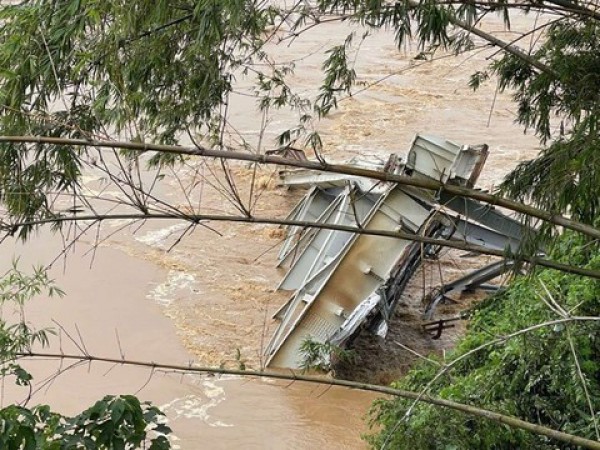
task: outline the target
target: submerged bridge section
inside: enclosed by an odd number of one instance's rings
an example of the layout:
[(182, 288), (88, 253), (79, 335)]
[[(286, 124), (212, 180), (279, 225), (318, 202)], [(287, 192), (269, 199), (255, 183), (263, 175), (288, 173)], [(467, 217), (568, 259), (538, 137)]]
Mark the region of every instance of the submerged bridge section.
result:
[[(267, 366), (298, 369), (302, 361), (301, 345), (307, 339), (323, 343), (328, 342), (341, 346), (348, 345), (361, 330), (368, 330), (384, 337), (390, 320), (408, 282), (425, 257), (438, 251), (435, 247), (401, 239), (331, 230), (289, 227), (279, 255), (279, 265), (289, 267), (278, 288), (292, 293), (290, 298), (273, 316), (279, 323), (266, 349)], [(433, 194), (429, 191), (356, 177), (305, 170), (281, 171), (281, 184), (290, 188), (308, 189), (305, 196), (289, 215), (289, 219), (327, 224), (347, 225), (369, 230), (402, 231), (478, 244), (491, 248), (517, 250), (525, 231), (520, 223), (491, 207), (472, 200)], [(462, 146), (438, 137), (416, 135), (405, 161), (395, 154), (387, 161), (350, 160), (349, 164), (410, 176), (430, 178), (473, 188), (489, 153), (486, 145)], [(439, 289), (428, 306), (428, 317), (447, 294), (478, 287), (513, 267), (510, 263), (501, 262), (481, 269)]]

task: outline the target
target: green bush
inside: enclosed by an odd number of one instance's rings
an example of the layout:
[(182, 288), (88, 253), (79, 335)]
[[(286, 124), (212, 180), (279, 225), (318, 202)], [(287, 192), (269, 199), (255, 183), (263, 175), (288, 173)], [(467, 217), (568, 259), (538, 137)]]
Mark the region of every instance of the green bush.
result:
[[(600, 422), (600, 346), (599, 338), (600, 322), (590, 320), (562, 323), (545, 326), (483, 348), (463, 358), (434, 381), (441, 367), (425, 362), (411, 371), (406, 377), (393, 384), (398, 388), (421, 392), (429, 384), (428, 394), (514, 416), (555, 429), (593, 439), (598, 439), (594, 421)], [(600, 309), (600, 281), (550, 270), (539, 270), (530, 275), (517, 278), (505, 292), (489, 298), (473, 310), (468, 332), (453, 352), (440, 362), (445, 365), (486, 343), (538, 324), (561, 319), (560, 307), (570, 316), (598, 316)], [(380, 426), (379, 433), (366, 437), (374, 448), (411, 449), (504, 449), (527, 448), (543, 449), (572, 448), (545, 438), (479, 418), (422, 403), (414, 405), (409, 399), (377, 400), (371, 412), (372, 424)], [(600, 252), (596, 243), (583, 241), (569, 234), (561, 238), (555, 247), (554, 257), (564, 262), (600, 269)]]

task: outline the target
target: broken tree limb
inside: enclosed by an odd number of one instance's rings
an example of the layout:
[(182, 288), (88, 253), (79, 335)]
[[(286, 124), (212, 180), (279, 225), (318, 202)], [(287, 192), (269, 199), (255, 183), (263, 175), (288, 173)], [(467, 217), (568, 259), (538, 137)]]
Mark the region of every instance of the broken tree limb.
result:
[(34, 221), (10, 224), (0, 224), (7, 233), (15, 233), (20, 227), (53, 224), (64, 222), (92, 221), (99, 222), (111, 220), (130, 220), (134, 221), (154, 219), (161, 220), (184, 220), (199, 224), (204, 221), (264, 224), (324, 229), (360, 234), (365, 234), (397, 239), (402, 239), (451, 248), (510, 259), (511, 258), (564, 272), (592, 278), (600, 279), (600, 271), (596, 270), (573, 266), (534, 256), (520, 255), (507, 255), (504, 251), (490, 248), (481, 245), (471, 244), (458, 240), (449, 240), (433, 238), (416, 234), (398, 231), (380, 230), (369, 230), (353, 226), (264, 217), (248, 216), (161, 213), (137, 213), (133, 214), (89, 215), (61, 216)]
[(97, 140), (73, 139), (38, 136), (0, 136), (0, 143), (25, 143), (93, 147), (100, 148), (123, 149), (140, 152), (151, 151), (173, 154), (252, 162), (260, 164), (295, 167), (319, 171), (350, 175), (367, 178), (435, 191), (443, 191), (453, 195), (474, 199), (491, 205), (498, 206), (566, 228), (576, 231), (596, 239), (600, 239), (600, 230), (589, 225), (572, 220), (564, 216), (547, 211), (496, 195), (455, 185), (442, 183), (432, 179), (420, 179), (347, 165), (325, 163), (292, 159), (269, 155), (262, 155), (243, 152), (216, 150), (198, 146), (193, 147), (185, 146)]
[(292, 371), (286, 372), (273, 372), (231, 369), (208, 367), (200, 367), (131, 360), (96, 356), (88, 354), (82, 355), (75, 355), (59, 353), (47, 353), (29, 352), (31, 353), (17, 353), (17, 358), (31, 358), (65, 360), (88, 362), (99, 362), (120, 365), (146, 367), (155, 370), (166, 370), (184, 373), (202, 373), (223, 374), (250, 377), (265, 378), (304, 382), (329, 386), (337, 386), (366, 391), (374, 392), (422, 402), (462, 412), (468, 415), (478, 417), (543, 436), (572, 445), (579, 446), (586, 449), (600, 450), (600, 442), (594, 441), (584, 438), (525, 421), (516, 417), (506, 415), (480, 408), (436, 397), (421, 395), (415, 392), (397, 389), (389, 387), (345, 380), (339, 380), (301, 374)]

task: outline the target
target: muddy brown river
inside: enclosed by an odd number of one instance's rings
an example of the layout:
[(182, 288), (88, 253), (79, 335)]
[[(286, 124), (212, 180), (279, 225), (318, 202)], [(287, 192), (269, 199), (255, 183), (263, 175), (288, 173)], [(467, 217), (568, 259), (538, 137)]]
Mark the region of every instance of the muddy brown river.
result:
[[(260, 368), (262, 350), (274, 327), (269, 316), (286, 300), (288, 294), (274, 291), (283, 272), (274, 267), (281, 234), (274, 226), (214, 224), (215, 231), (198, 227), (179, 240), (187, 225), (172, 220), (144, 224), (108, 223), (83, 235), (78, 243), (52, 265), (52, 275), (68, 295), (62, 299), (37, 299), (28, 307), (27, 318), (36, 325), (65, 329), (53, 341), (52, 350), (78, 352), (69, 335), (92, 354), (177, 364), (197, 363), (204, 365), (237, 367), (242, 360), (248, 368)], [(134, 393), (163, 407), (175, 432), (174, 449), (365, 449), (360, 433), (368, 432), (364, 417), (375, 395), (355, 391), (232, 377), (184, 376), (139, 368), (93, 364), (72, 368), (54, 379), (54, 373), (65, 366), (51, 361), (28, 362), (38, 384), (31, 403), (48, 403), (63, 413), (74, 413), (107, 394)], [(317, 125), (324, 138), (326, 157), (341, 160), (360, 154), (386, 158), (390, 152), (406, 153), (415, 132), (438, 134), (462, 144), (488, 143), (491, 152), (478, 185), (488, 189), (518, 162), (535, 156), (538, 141), (513, 123), (515, 107), (507, 94), (498, 94), (493, 81), (475, 93), (467, 86), (469, 75), (485, 66), (496, 50), (487, 48), (456, 57), (440, 57), (433, 62), (413, 61), (417, 48), (396, 49), (390, 33), (375, 33), (362, 44), (355, 66), (360, 80), (374, 86), (340, 102), (340, 109)], [(217, 164), (190, 164), (176, 174), (167, 174), (161, 193), (166, 201), (208, 213), (232, 212), (211, 176)], [(325, 47), (339, 43), (350, 29), (345, 25), (324, 25), (275, 51), (280, 60), (298, 59), (292, 84), (304, 95), (314, 94)], [(251, 92), (250, 82), (242, 80), (238, 93), (232, 96), (231, 122), (235, 127), (231, 140), (242, 137), (254, 145), (272, 148), (274, 136), (293, 124), (293, 114), (273, 110), (262, 118), (255, 110), (256, 101), (242, 94)], [(274, 169), (260, 169), (255, 177), (250, 167), (242, 165), (231, 168), (243, 195), (253, 196), (256, 215), (284, 216), (302, 195), (274, 187)], [(42, 232), (26, 244), (6, 241), (1, 245), (3, 270), (18, 256), (23, 270), (32, 264), (49, 264), (64, 248), (60, 236)], [(186, 198), (180, 192), (181, 183), (203, 172), (206, 183)], [(27, 393), (7, 384), (2, 395), (2, 404), (23, 399)], [(99, 177), (91, 172), (85, 183), (90, 192), (99, 190)], [(502, 30), (501, 20), (490, 19), (484, 26), (489, 30)], [(523, 28), (534, 19), (520, 16), (512, 25)], [(258, 180), (259, 188), (248, 194), (251, 181)], [(117, 198), (119, 192), (102, 191)], [(98, 235), (102, 240), (94, 252)]]

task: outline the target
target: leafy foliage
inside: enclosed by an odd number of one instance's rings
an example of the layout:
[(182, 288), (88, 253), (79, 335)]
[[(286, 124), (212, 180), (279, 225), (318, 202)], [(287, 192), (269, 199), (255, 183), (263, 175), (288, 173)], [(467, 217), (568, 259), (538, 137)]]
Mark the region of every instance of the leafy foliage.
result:
[[(174, 143), (184, 134), (223, 148), (228, 104), (237, 77), (256, 75), (256, 90), (260, 109), (290, 107), (299, 113), (299, 126), (281, 133), (279, 145), (292, 145), (306, 135), (304, 143), (319, 151), (322, 140), (311, 129), (313, 114), (321, 118), (337, 107), (340, 96), (350, 95), (357, 78), (353, 65), (353, 37), (328, 51), (323, 67), (324, 79), (314, 102), (295, 94), (285, 79), (293, 72), (293, 64), (277, 67), (269, 57), (265, 47), (284, 27), (291, 39), (327, 20), (351, 21), (372, 29), (392, 29), (398, 47), (415, 38), (426, 55), (438, 49), (459, 52), (474, 48), (473, 32), (488, 13), (500, 13), (508, 27), (513, 9), (551, 11), (558, 17), (546, 25), (545, 40), (529, 52), (511, 52), (508, 45), (488, 70), (476, 73), (471, 84), (475, 88), (496, 74), (501, 89), (515, 90), (519, 122), (535, 131), (548, 146), (537, 159), (521, 164), (501, 186), (504, 193), (591, 224), (598, 215), (600, 196), (598, 118), (600, 71), (597, 14), (582, 3), (554, 1), (442, 2), (431, 0), (325, 0), (295, 2), (292, 10), (253, 0), (111, 1), (87, 0), (27, 0), (0, 8), (0, 133), (89, 138), (123, 135), (132, 140)], [(597, 326), (578, 323), (561, 329), (542, 329), (481, 352), (453, 368), (452, 379), (442, 378), (431, 386), (438, 395), (492, 407), (577, 434), (591, 435), (587, 396), (573, 369), (570, 340), (574, 341), (586, 380), (597, 393)], [(11, 406), (1, 412), (5, 448), (29, 448), (37, 444), (116, 448), (137, 445), (146, 438), (146, 423), (158, 423), (159, 412), (128, 397), (108, 397), (74, 419), (59, 416), (42, 407), (31, 410)], [(53, 192), (78, 193), (82, 170), (95, 159), (86, 150), (57, 145), (0, 144), (0, 200), (14, 222), (57, 218), (48, 196)], [(535, 283), (522, 279), (505, 294), (483, 305), (475, 315), (471, 332), (455, 354), (464, 354), (489, 338), (552, 317), (552, 312), (536, 297), (542, 284), (567, 308), (597, 315), (598, 283), (544, 270)], [(410, 405), (400, 402), (381, 402), (377, 419), (385, 430), (373, 443), (389, 440), (399, 448), (430, 448), (432, 435), (436, 447), (501, 447), (550, 445), (531, 436), (419, 404), (408, 421), (397, 422)], [(29, 385), (32, 377), (15, 363), (15, 356), (37, 342), (47, 343), (46, 332), (31, 330), (23, 320), (14, 325), (0, 323), (3, 376), (15, 375), (18, 383)], [(50, 281), (40, 276), (28, 279), (13, 273), (1, 288), (2, 302), (15, 301), (21, 305)], [(558, 242), (561, 257), (598, 268), (598, 248), (567, 237)], [(306, 341), (307, 366), (327, 367), (329, 355), (337, 350)], [(400, 384), (410, 388), (422, 387), (433, 374), (433, 368), (422, 367)], [(150, 161), (158, 167), (180, 161), (172, 156), (157, 154)], [(72, 442), (53, 440), (37, 427), (41, 423)], [(169, 445), (160, 435), (152, 443), (157, 449)], [(25, 238), (34, 225), (17, 228)], [(598, 398), (592, 397), (593, 409), (598, 410)], [(545, 234), (552, 237), (558, 230), (546, 229)]]
[[(229, 100), (239, 78), (254, 77), (258, 106), (264, 113), (270, 109), (288, 107), (298, 112), (298, 124), (280, 133), (279, 145), (288, 146), (300, 142), (313, 149), (320, 159), (321, 141), (313, 122), (336, 108), (340, 98), (351, 95), (356, 82), (354, 32), (342, 43), (327, 50), (323, 67), (324, 79), (314, 100), (295, 93), (286, 80), (294, 72), (294, 62), (279, 64), (269, 55), (270, 44), (292, 39), (327, 21), (350, 21), (371, 29), (392, 29), (399, 47), (415, 39), (425, 55), (441, 49), (458, 53), (474, 48), (476, 35), (505, 50), (486, 70), (475, 73), (471, 85), (475, 88), (495, 73), (501, 89), (515, 90), (519, 122), (538, 133), (544, 143), (556, 138), (537, 159), (521, 164), (502, 185), (502, 192), (521, 200), (530, 200), (543, 208), (590, 223), (598, 212), (597, 134), (599, 94), (598, 13), (582, 4), (567, 5), (557, 0), (513, 2), (441, 2), (433, 0), (322, 0), (290, 4), (252, 0), (187, 0), (178, 2), (138, 0), (134, 2), (85, 0), (30, 0), (0, 7), (0, 133), (5, 134), (32, 134), (85, 138), (124, 135), (130, 140), (175, 143), (184, 135), (224, 148)], [(1, 144), (0, 149), (0, 199), (13, 219), (19, 222), (56, 218), (48, 199), (49, 192), (77, 192), (82, 165), (93, 160), (86, 152), (60, 145)], [(554, 17), (537, 28), (546, 34), (539, 44), (526, 51), (512, 51), (530, 33), (526, 32), (509, 44), (478, 32), (485, 16), (495, 12), (509, 28), (513, 11), (550, 11)], [(158, 153), (149, 161), (156, 166), (178, 163), (180, 159)], [(32, 225), (17, 229), (23, 238), (31, 231)], [(552, 237), (555, 230), (543, 229), (539, 236)]]
[(350, 361), (355, 355), (354, 351), (350, 349), (346, 349), (328, 342), (320, 342), (316, 341), (311, 338), (307, 338), (301, 343), (300, 350), (302, 356), (301, 367), (303, 371), (314, 370), (325, 372), (330, 372), (334, 363), (339, 362)]
[[(273, 14), (272, 9), (259, 7), (259, 3), (242, 0), (212, 0), (173, 2), (144, 0), (137, 2), (82, 0), (36, 1), (0, 6), (0, 132), (5, 135), (34, 134), (57, 137), (92, 138), (125, 135), (128, 139), (142, 141), (149, 139), (163, 143), (175, 143), (182, 134), (199, 135), (215, 145), (223, 145), (224, 106), (231, 91), (234, 72), (243, 70), (254, 59), (261, 59), (260, 47), (264, 39), (265, 28)], [(87, 152), (60, 145), (1, 144), (0, 149), (0, 199), (14, 221), (21, 222), (55, 218), (48, 197), (51, 192), (78, 192), (82, 166), (95, 160)], [(157, 153), (150, 161), (155, 165), (177, 163), (179, 159)], [(32, 230), (31, 225), (18, 228), (23, 238)]]
[[(31, 347), (36, 344), (43, 346), (48, 345), (48, 337), (53, 331), (47, 329), (39, 330), (32, 329), (26, 320), (24, 306), (27, 301), (45, 291), (49, 297), (64, 295), (62, 291), (54, 285), (42, 268), (37, 268), (32, 275), (25, 275), (17, 269), (17, 262), (14, 262), (12, 268), (0, 280), (0, 304), (3, 308), (3, 312), (0, 316), (0, 377), (14, 376), (17, 384), (23, 386), (29, 386), (32, 379), (30, 374), (15, 362), (18, 354), (31, 351)], [(11, 306), (15, 309), (15, 314), (11, 314), (18, 319), (7, 320), (3, 317)]]
[(536, 159), (522, 163), (509, 175), (501, 187), (502, 191), (520, 200), (531, 200), (545, 209), (555, 212), (569, 212), (578, 220), (591, 224), (598, 215), (600, 194), (599, 145), (598, 123), (600, 118), (600, 56), (597, 51), (600, 41), (599, 24), (597, 20), (583, 20), (579, 18), (557, 22), (548, 27), (544, 43), (533, 53), (535, 58), (541, 60), (558, 73), (558, 78), (538, 72), (512, 56), (506, 56), (492, 65), (492, 69), (499, 77), (500, 88), (516, 88), (515, 99), (519, 104), (518, 119), (525, 127), (533, 128), (543, 141), (555, 138)]
[(118, 450), (128, 448), (142, 448), (151, 432), (153, 436), (146, 447), (150, 450), (167, 450), (171, 448), (167, 437), (171, 430), (163, 422), (163, 415), (157, 408), (145, 403), (140, 403), (135, 396), (106, 396), (91, 407), (75, 417), (65, 417), (51, 411), (48, 406), (40, 406), (30, 409), (13, 405), (0, 410), (0, 447), (8, 449), (45, 449), (49, 450), (71, 448), (95, 450)]
[[(186, 131), (188, 127), (210, 126), (209, 120), (215, 109), (220, 107), (230, 87), (230, 77), (225, 70), (244, 63), (244, 52), (255, 51), (270, 11), (261, 9), (251, 2), (240, 0), (217, 1), (211, 0), (180, 2), (175, 6), (169, 1), (110, 2), (61, 0), (57, 1), (27, 1), (15, 6), (3, 6), (2, 44), (0, 54), (0, 66), (5, 69), (1, 93), (5, 112), (3, 125), (6, 130), (23, 128), (24, 122), (33, 122), (36, 114), (47, 115), (51, 102), (59, 100), (64, 109), (47, 117), (53, 130), (84, 137), (103, 131), (103, 126), (112, 125), (118, 134), (134, 123), (140, 138), (151, 136), (164, 143), (174, 142), (176, 133)], [(30, 55), (26, 60), (17, 56), (24, 54)]]
[(337, 108), (337, 97), (336, 93), (341, 92), (349, 93), (355, 82), (356, 76), (356, 71), (349, 66), (347, 52), (352, 42), (353, 36), (351, 33), (346, 40), (343, 45), (337, 46), (327, 51), (328, 57), (323, 66), (326, 77), (321, 92), (317, 98), (317, 110), (320, 116), (324, 116), (328, 114), (332, 108)]
[[(544, 270), (533, 276), (520, 278), (504, 293), (491, 297), (476, 308), (466, 336), (447, 358), (446, 363), (472, 352), (458, 362), (444, 375), (435, 379), (440, 367), (432, 364), (422, 364), (394, 385), (399, 388), (420, 391), (427, 386), (432, 395), (485, 408), (521, 418), (569, 433), (597, 439), (596, 424), (600, 416), (600, 323), (596, 321), (574, 322), (543, 327), (477, 350), (481, 346), (495, 339), (535, 325), (561, 318), (552, 307), (553, 302), (573, 316), (597, 317), (600, 310), (600, 282), (550, 270)], [(381, 433), (368, 437), (373, 446), (399, 449), (514, 448), (536, 448), (541, 449), (570, 448), (528, 433), (425, 404), (413, 405), (410, 400), (386, 400), (378, 402), (373, 411), (373, 423), (383, 426)], [(600, 268), (600, 256), (597, 246), (589, 246), (581, 239), (569, 235), (561, 239), (556, 253), (564, 261), (576, 262)]]
[(579, 221), (591, 224), (600, 213), (600, 151), (600, 135), (594, 130), (586, 131), (589, 120), (584, 124), (580, 124), (570, 136), (559, 138), (542, 151), (537, 158), (520, 164), (507, 177), (500, 188), (516, 199), (526, 201), (532, 201), (549, 211), (568, 211)]

